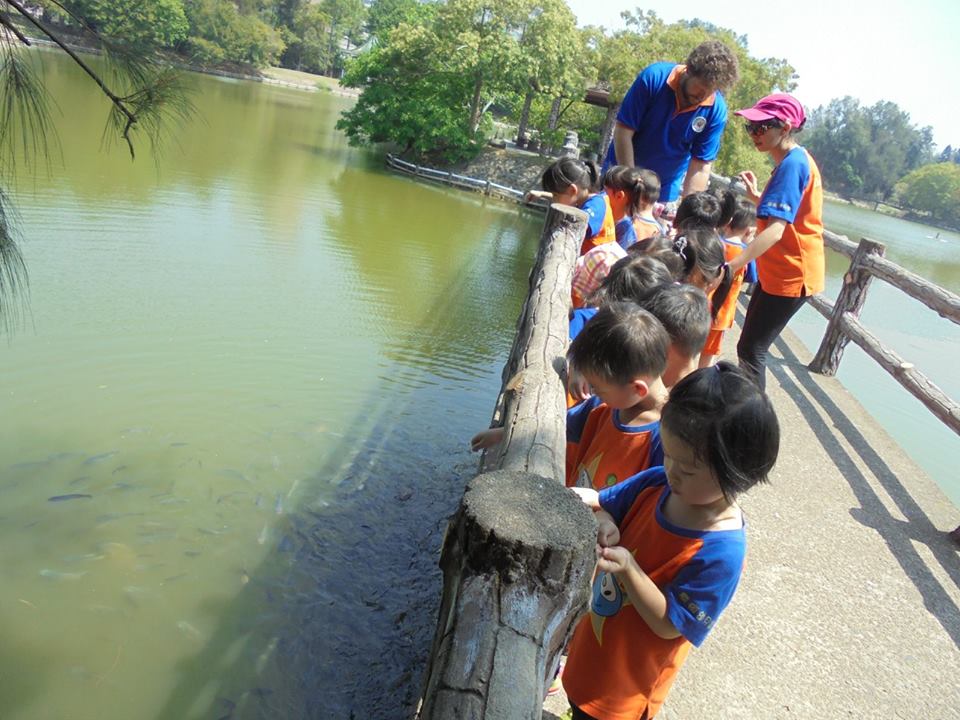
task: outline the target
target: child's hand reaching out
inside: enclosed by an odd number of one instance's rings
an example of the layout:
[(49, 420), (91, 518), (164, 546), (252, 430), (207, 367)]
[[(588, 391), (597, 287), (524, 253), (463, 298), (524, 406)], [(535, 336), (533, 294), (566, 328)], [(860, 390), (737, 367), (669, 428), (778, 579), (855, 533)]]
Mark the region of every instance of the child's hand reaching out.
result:
[(484, 430), (476, 434), (471, 440), (471, 450), (475, 452), (489, 449), (502, 442), (504, 435), (504, 427), (498, 427)]
[(622, 546), (599, 547), (597, 566), (599, 570), (616, 575), (626, 572), (636, 562), (631, 552)]

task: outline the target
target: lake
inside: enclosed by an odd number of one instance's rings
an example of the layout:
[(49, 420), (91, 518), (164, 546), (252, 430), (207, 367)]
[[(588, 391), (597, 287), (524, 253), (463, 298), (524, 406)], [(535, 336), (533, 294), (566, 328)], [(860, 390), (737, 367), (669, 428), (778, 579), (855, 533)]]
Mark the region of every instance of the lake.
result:
[[(56, 119), (63, 151), (46, 174), (19, 170), (14, 189), (32, 283), (26, 325), (0, 344), (0, 551), (5, 590), (0, 605), (0, 713), (4, 719), (403, 718), (414, 707), (440, 593), (436, 557), (446, 522), (475, 466), (466, 441), (490, 416), (543, 217), (474, 195), (427, 186), (386, 173), (375, 155), (349, 148), (333, 126), (347, 98), (191, 75), (199, 117), (180, 132), (156, 165), (145, 152), (133, 163), (123, 149), (99, 147), (106, 106), (80, 71), (58, 54), (42, 53), (45, 76), (63, 113)], [(959, 503), (956, 473), (957, 438), (851, 345), (839, 377)], [(955, 326), (877, 281), (870, 291), (864, 322), (956, 398), (960, 393), (952, 363), (960, 342)], [(888, 257), (955, 291), (960, 277), (960, 236), (831, 203), (827, 225), (852, 237), (867, 235), (888, 244)], [(790, 324), (814, 348), (824, 322), (809, 309)], [(832, 295), (847, 261), (830, 260)]]
[(416, 694), (439, 599), (438, 547), (447, 521), (477, 460), (468, 451), (469, 436), (489, 421), (543, 218), (478, 196), (426, 186), (386, 173), (374, 156), (350, 148), (333, 126), (348, 98), (191, 75), (199, 117), (180, 132), (155, 166), (145, 149), (134, 163), (122, 147), (100, 150), (106, 107), (83, 74), (58, 54), (42, 53), (45, 76), (63, 113), (57, 119), (63, 158), (35, 176), (20, 168), (15, 189), (32, 292), (27, 324), (0, 345), (0, 561), (5, 573), (1, 606), (0, 713), (5, 720), (258, 717), (383, 718), (408, 716)]

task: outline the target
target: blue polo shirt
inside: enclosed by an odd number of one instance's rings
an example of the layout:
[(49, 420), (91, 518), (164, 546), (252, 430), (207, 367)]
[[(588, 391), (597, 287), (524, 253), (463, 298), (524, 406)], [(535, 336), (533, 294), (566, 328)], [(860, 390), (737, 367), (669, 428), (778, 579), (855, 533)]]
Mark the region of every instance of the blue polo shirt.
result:
[[(722, 94), (717, 92), (698, 106), (678, 109), (675, 89), (684, 66), (666, 62), (651, 64), (639, 74), (624, 98), (617, 116), (618, 123), (633, 130), (634, 165), (655, 171), (661, 179), (660, 202), (667, 202), (678, 199), (691, 157), (710, 162), (716, 159), (720, 146), (720, 139), (726, 123), (727, 107)], [(604, 164), (604, 170), (617, 163), (612, 142)]]

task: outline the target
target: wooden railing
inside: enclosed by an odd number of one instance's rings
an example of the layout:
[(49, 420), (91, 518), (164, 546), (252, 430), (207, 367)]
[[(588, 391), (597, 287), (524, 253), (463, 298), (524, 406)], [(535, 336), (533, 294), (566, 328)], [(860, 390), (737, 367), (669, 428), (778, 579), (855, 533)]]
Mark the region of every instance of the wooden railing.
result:
[(858, 246), (845, 237), (824, 231), (825, 246), (851, 258), (851, 264), (845, 275), (840, 293), (834, 303), (820, 296), (811, 297), (809, 303), (829, 321), (819, 348), (809, 367), (813, 371), (826, 375), (835, 375), (847, 343), (852, 340), (937, 417), (955, 432), (960, 434), (960, 404), (948, 396), (913, 364), (882, 344), (858, 319), (866, 299), (867, 291), (874, 277), (884, 280), (952, 322), (960, 324), (960, 296), (938, 286), (884, 258), (885, 245), (863, 238)]
[(559, 657), (588, 601), (597, 529), (592, 514), (564, 485), (565, 391), (562, 374), (567, 346), (570, 284), (578, 247), (586, 230), (587, 215), (579, 210), (553, 204), (546, 217), (538, 254), (531, 271), (529, 291), (518, 321), (514, 344), (506, 366), (493, 420), (504, 429), (498, 451), (487, 453), (481, 474), (469, 482), (460, 506), (447, 527), (440, 562), (445, 577), (440, 611), (424, 685), (419, 720), (445, 720), (468, 717), (483, 720), (540, 720), (545, 692), (557, 668)]
[(524, 197), (524, 191), (497, 184), (491, 181), (456, 174), (450, 171), (444, 171), (417, 165), (402, 160), (391, 154), (387, 154), (387, 165), (392, 169), (443, 184), (449, 185), (518, 201), (522, 201)]

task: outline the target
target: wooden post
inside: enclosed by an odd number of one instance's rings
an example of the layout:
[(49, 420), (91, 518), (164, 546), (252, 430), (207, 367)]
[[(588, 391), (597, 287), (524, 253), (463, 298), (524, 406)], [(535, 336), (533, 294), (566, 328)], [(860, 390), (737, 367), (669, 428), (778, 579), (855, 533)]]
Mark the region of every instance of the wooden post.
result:
[(586, 229), (587, 217), (584, 211), (552, 203), (545, 219), (538, 254), (529, 277), (530, 288), (518, 320), (514, 344), (503, 372), (501, 393), (493, 423), (504, 425), (505, 435), (503, 442), (482, 459), (481, 469), (501, 469), (524, 470), (563, 482), (565, 475), (566, 409), (564, 377), (564, 366), (569, 334), (570, 289), (574, 265)]
[(530, 288), (520, 316), (495, 415), (506, 431), (500, 447), (480, 462), (490, 470), (470, 481), (459, 510), (449, 524), (440, 562), (444, 575), (444, 588), (419, 719), (423, 720), (466, 718), (489, 720), (539, 720), (546, 687), (556, 670), (560, 655), (589, 599), (597, 527), (590, 512), (565, 485), (565, 395), (562, 377), (568, 334), (568, 313), (573, 266), (586, 228), (587, 214), (569, 207), (552, 205), (545, 220), (539, 251), (530, 274)]
[(817, 353), (809, 365), (809, 370), (833, 377), (836, 373), (846, 345), (850, 340), (843, 331), (841, 320), (846, 312), (858, 318), (866, 298), (867, 291), (872, 280), (872, 274), (863, 267), (863, 259), (869, 255), (884, 255), (885, 245), (863, 238), (854, 254), (848, 271), (844, 277), (843, 286), (834, 305), (833, 312)]
[(565, 646), (590, 595), (589, 581), (593, 566), (596, 526), (590, 511), (576, 496), (554, 480), (520, 472), (498, 471), (478, 476), (470, 482), (459, 509), (447, 530), (440, 564), (444, 574), (444, 589), (419, 720), (449, 720), (456, 717), (483, 720), (539, 720), (547, 687), (555, 671), (561, 650)]

